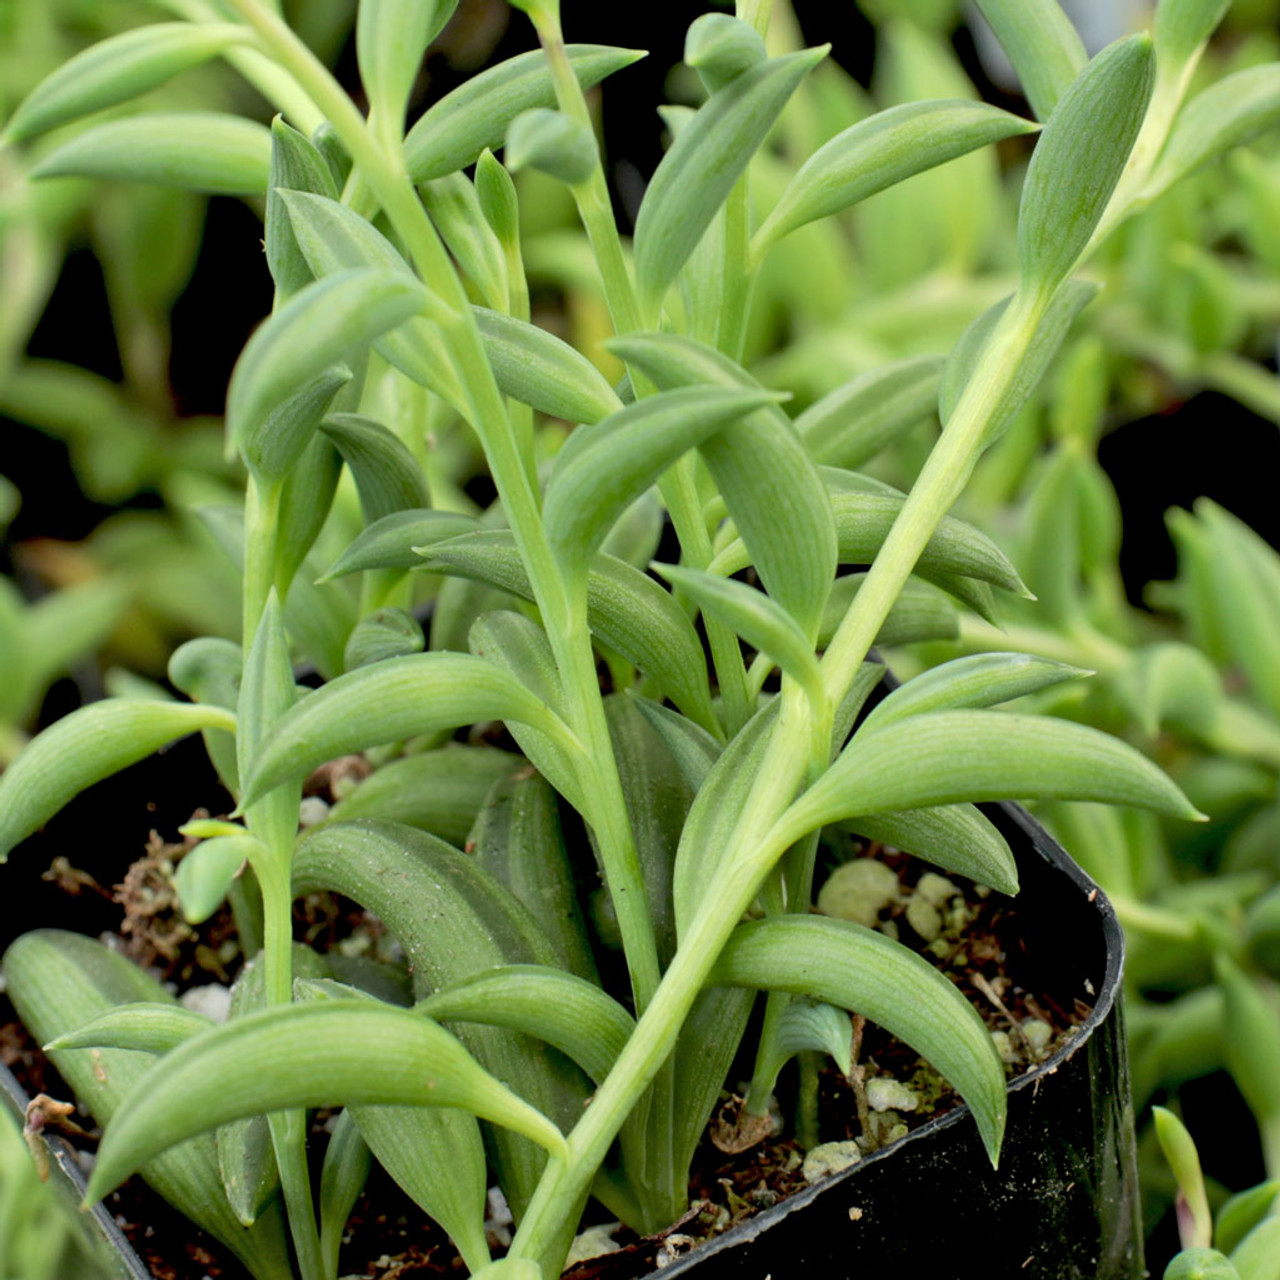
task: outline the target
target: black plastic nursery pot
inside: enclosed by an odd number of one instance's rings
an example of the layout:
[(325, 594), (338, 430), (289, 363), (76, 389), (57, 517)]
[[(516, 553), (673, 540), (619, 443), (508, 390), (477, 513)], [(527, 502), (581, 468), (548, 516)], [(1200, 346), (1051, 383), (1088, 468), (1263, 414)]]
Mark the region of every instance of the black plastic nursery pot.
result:
[[(952, 1278), (1030, 1277), (1040, 1280), (1134, 1280), (1144, 1274), (1133, 1124), (1120, 995), (1124, 935), (1106, 898), (1035, 821), (1018, 806), (1007, 804), (985, 807), (1015, 851), (1022, 888), (1016, 900), (1020, 954), (1008, 956), (1013, 981), (1069, 1009), (1083, 1003), (1091, 1010), (1053, 1057), (1010, 1083), (1008, 1125), (999, 1169), (990, 1167), (968, 1108), (959, 1106), (848, 1169), (753, 1217), (661, 1269), (662, 1276), (704, 1280), (780, 1280), (805, 1274), (825, 1280), (884, 1275), (891, 1265)], [(38, 878), (59, 853), (108, 884), (121, 877), (153, 825), (166, 835), (211, 795), (200, 740), (188, 740), (90, 791), (13, 855), (5, 876), (38, 886), (29, 898), (9, 888), (0, 922), (0, 944), (29, 928), (51, 924), (98, 933), (105, 902), (97, 896), (70, 899)], [(120, 1234), (109, 1212), (98, 1206), (93, 1234), (109, 1275), (139, 1280), (151, 1274)], [(81, 1168), (72, 1154), (57, 1165), (69, 1201)], [(11, 1094), (17, 1083), (4, 1071), (0, 1085)], [(240, 1275), (233, 1260), (222, 1275)]]

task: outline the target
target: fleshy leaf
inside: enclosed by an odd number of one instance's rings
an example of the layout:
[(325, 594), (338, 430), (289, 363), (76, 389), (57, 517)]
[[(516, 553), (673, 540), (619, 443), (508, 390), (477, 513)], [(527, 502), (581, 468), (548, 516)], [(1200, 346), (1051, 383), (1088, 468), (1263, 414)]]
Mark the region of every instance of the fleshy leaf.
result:
[(338, 413), (329, 415), (321, 424), (321, 429), (335, 444), (355, 479), (365, 520), (370, 524), (399, 511), (427, 508), (429, 499), (421, 468), (400, 438), (382, 424), (356, 414)]
[(481, 210), (476, 188), (465, 174), (455, 173), (421, 185), (420, 192), (429, 214), (451, 254), (489, 306), (505, 311), (508, 297), (507, 267), (502, 245), (487, 223)]
[(738, 926), (721, 954), (706, 985), (738, 985), (791, 992), (859, 1012), (914, 1048), (952, 1084), (971, 1107), (989, 1157), (995, 1165), (1001, 1147), (1006, 1111), (1004, 1071), (990, 1036), (979, 1016), (950, 981), (915, 953), (875, 931), (834, 919), (787, 916)]
[(226, 835), (204, 840), (182, 858), (173, 877), (173, 882), (185, 920), (190, 924), (199, 924), (208, 919), (224, 901), (233, 881), (246, 860), (263, 858), (265, 850), (258, 840), (248, 834), (241, 836)]
[(265, 126), (236, 116), (196, 112), (181, 114), (151, 113), (112, 120), (90, 127), (42, 158), (32, 170), (32, 178), (83, 177), (132, 180), (214, 194), (263, 196), (267, 188), (270, 164), (271, 133)]
[(124, 1049), (157, 1054), (165, 1053), (212, 1026), (208, 1017), (175, 1004), (158, 1002), (139, 1001), (113, 1008), (47, 1043), (43, 1048), (47, 1053), (86, 1048)]
[(476, 530), (476, 519), (467, 515), (421, 508), (393, 512), (367, 525), (324, 575), (324, 581), (367, 569), (409, 569), (422, 566), (422, 555), (414, 548), (428, 548), (437, 542), (458, 537)]
[[(270, 1008), (209, 1030), (176, 1049), (136, 1084), (120, 1105), (102, 1141), (86, 1195), (94, 1203), (150, 1158), (185, 1140), (231, 1120), (287, 1108), (363, 1104), (429, 1105), (462, 1108), (528, 1137), (556, 1156), (567, 1155), (562, 1134), (549, 1120), (494, 1079), (444, 1029), (406, 1010), (356, 1000)], [(378, 1055), (367, 1052), (371, 1042), (381, 1046)]]
[(356, 51), (361, 82), (372, 111), (399, 137), (410, 94), (427, 46), (456, 6), (457, 0), (441, 3), (437, 0), (362, 0), (357, 12)]
[(654, 319), (662, 299), (800, 81), (826, 55), (826, 46), (769, 60), (732, 80), (707, 101), (676, 139), (651, 178), (635, 224), (635, 254), (637, 282), (642, 301)]
[(281, 717), (263, 741), (252, 774), (245, 780), (247, 805), (290, 777), (303, 777), (328, 759), (441, 728), (455, 728), (482, 720), (509, 719), (528, 724), (553, 738), (564, 749), (575, 750), (577, 744), (553, 712), (512, 678), (489, 662), (469, 655), (433, 652), (394, 659), (340, 676), (308, 696)]
[[(470, 78), (424, 112), (405, 138), (405, 164), (415, 184), (446, 175), (474, 163), (485, 148), (496, 149), (502, 145), (508, 123), (523, 111), (536, 107), (553, 108), (557, 102), (546, 57), (540, 50), (515, 56)], [(583, 89), (590, 88), (608, 76), (645, 56), (643, 52), (598, 45), (568, 44), (564, 51)]]
[(905, 104), (881, 111), (847, 129), (825, 144), (801, 167), (753, 240), (752, 251), (757, 257), (781, 237), (808, 223), (841, 211), (909, 177), (1001, 139), (1035, 131), (1036, 125), (988, 104), (955, 98)]
[(1065, 90), (1036, 145), (1023, 186), (1018, 227), (1018, 248), (1024, 286), (1047, 295), (1071, 273), (1101, 218), (1124, 168), (1143, 121), (1154, 80), (1154, 60), (1150, 37), (1141, 35), (1117, 41), (1095, 57)]
[(1087, 54), (1081, 39), (1057, 0), (977, 0), (978, 8), (992, 28), (1017, 72), (1027, 98), (1039, 120), (1047, 120), (1066, 90), (1086, 64)]
[(101, 40), (68, 60), (38, 84), (15, 110), (4, 131), (5, 142), (25, 141), (71, 120), (135, 98), (188, 69), (207, 61), (226, 49), (252, 39), (249, 29), (239, 24), (174, 22), (150, 25)]
[(235, 730), (235, 717), (222, 707), (171, 701), (115, 698), (106, 699), (71, 712), (34, 738), (0, 777), (0, 863), (14, 846), (31, 834), (85, 788), (150, 755), (170, 741), (201, 729)]
[(596, 984), (558, 969), (527, 964), (488, 970), (449, 985), (416, 1005), (416, 1011), (437, 1021), (472, 1021), (522, 1032), (552, 1044), (578, 1063), (597, 1084), (605, 1079), (634, 1029), (634, 1019)]

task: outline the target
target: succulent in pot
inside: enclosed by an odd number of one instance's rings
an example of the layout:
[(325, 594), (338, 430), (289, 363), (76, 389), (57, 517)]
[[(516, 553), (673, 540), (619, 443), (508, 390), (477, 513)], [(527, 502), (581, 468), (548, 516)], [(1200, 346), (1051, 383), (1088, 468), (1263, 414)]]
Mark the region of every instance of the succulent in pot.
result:
[[(248, 473), (243, 513), (210, 512), (209, 526), (243, 567), (243, 642), (193, 641), (175, 653), (169, 675), (189, 701), (112, 699), (78, 711), (35, 738), (0, 781), (0, 840), (9, 849), (87, 785), (197, 729), (238, 806), (230, 817), (192, 820), (178, 887), (196, 917), (230, 894), (249, 965), (222, 1025), (174, 1008), (86, 941), (36, 933), (11, 947), (4, 966), (14, 1002), (109, 1118), (88, 1188), (93, 1201), (140, 1169), (262, 1276), (334, 1277), (345, 1217), (374, 1156), (447, 1231), (474, 1276), (556, 1275), (590, 1196), (642, 1234), (663, 1230), (685, 1213), (693, 1152), (738, 1053), (755, 1060), (745, 1113), (761, 1116), (786, 1059), (830, 1044), (853, 1010), (917, 1049), (961, 1094), (991, 1163), (999, 1160), (1007, 1106), (1004, 1069), (988, 1030), (950, 981), (886, 933), (810, 911), (823, 834), (843, 824), (1012, 896), (1019, 879), (1006, 837), (975, 803), (1011, 797), (1081, 798), (1198, 816), (1174, 785), (1127, 744), (1078, 725), (993, 708), (1081, 673), (1056, 662), (1004, 653), (961, 659), (910, 681), (870, 706), (882, 669), (867, 657), (879, 634), (909, 635), (955, 605), (989, 614), (992, 590), (1023, 590), (1016, 570), (985, 537), (947, 514), (975, 463), (1027, 396), (1093, 288), (1072, 275), (1094, 242), (1138, 203), (1231, 140), (1228, 128), (1182, 140), (1174, 116), (1189, 70), (1221, 6), (1166, 1), (1157, 35), (1118, 41), (1088, 63), (1054, 3), (983, 5), (1024, 76), (1042, 124), (973, 102), (923, 101), (868, 117), (816, 151), (754, 232), (748, 214), (751, 157), (825, 49), (766, 53), (767, 4), (695, 21), (685, 48), (707, 91), (650, 181), (627, 255), (612, 215), (583, 90), (635, 54), (564, 42), (556, 3), (525, 3), (545, 50), (481, 72), (403, 131), (405, 106), (422, 54), (454, 6), (361, 0), (355, 38), (367, 118), (268, 3), (235, 0), (220, 10), (174, 0), (182, 21), (103, 42), (36, 90), (26, 133), (135, 94), (200, 57), (228, 55), (284, 112), (269, 129), (232, 118), (141, 116), (96, 125), (41, 159), (35, 175), (105, 174), (262, 195), (277, 304), (240, 358), (227, 397), (227, 432)], [(946, 363), (939, 405), (944, 431), (909, 494), (889, 490), (847, 463), (866, 455), (882, 385), (848, 397), (843, 414), (799, 421), (739, 363), (754, 272), (786, 234), (965, 151), (1038, 131), (1018, 218), (1018, 290), (976, 322)], [(605, 346), (627, 372), (615, 388), (584, 353), (531, 324), (512, 169), (528, 167), (567, 185), (578, 207), (616, 332)], [(291, 938), (295, 893), (339, 890), (381, 917), (411, 961), (411, 1008), (388, 997), (394, 984), (329, 965)], [(497, 499), (481, 518), (430, 503), (451, 489), (428, 448), (427, 426), (457, 418), (476, 434)], [(303, 783), (329, 760), (366, 752), (386, 766), (300, 836)], [(406, 822), (425, 794), (456, 795), (483, 782), (494, 786), (462, 848)], [(621, 963), (606, 964), (583, 919), (574, 831), (589, 845)], [(346, 471), (353, 478), (367, 526), (325, 563), (314, 551)], [(495, 1261), (483, 1222), (489, 1176), (501, 1185), (517, 1222), (509, 1250)], [(307, 1110), (342, 1107), (326, 1152), (317, 1205), (307, 1158)], [(429, 647), (408, 609), (418, 568), (445, 577)], [(656, 492), (679, 549), (654, 563)], [(294, 682), (300, 652), (328, 679), (313, 691)], [(520, 756), (496, 759), (490, 729), (499, 721)], [(575, 425), (548, 461), (546, 419)]]

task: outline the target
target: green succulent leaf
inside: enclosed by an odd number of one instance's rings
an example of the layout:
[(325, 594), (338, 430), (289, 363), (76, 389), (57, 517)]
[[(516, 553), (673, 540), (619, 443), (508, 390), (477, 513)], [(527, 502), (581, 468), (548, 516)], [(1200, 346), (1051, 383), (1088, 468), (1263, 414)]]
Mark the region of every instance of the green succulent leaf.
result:
[[(765, 406), (741, 418), (732, 431), (709, 436), (699, 448), (770, 596), (784, 607), (808, 634), (816, 632), (835, 571), (835, 532), (825, 486), (785, 413), (777, 406)], [(632, 334), (607, 342), (608, 348), (666, 389), (704, 385), (753, 388), (760, 385), (738, 365), (709, 346), (673, 334)]]
[(144, 758), (175, 739), (204, 728), (235, 731), (235, 716), (221, 707), (161, 700), (109, 698), (71, 712), (34, 738), (0, 777), (0, 863), (7, 859), (8, 852), (57, 813), (70, 800), (87, 787)]
[(357, 11), (356, 32), (356, 52), (361, 82), (372, 111), (399, 134), (413, 85), (428, 45), (456, 8), (457, 0), (363, 0)]
[(860, 735), (875, 732), (910, 716), (947, 709), (990, 707), (1053, 685), (1092, 673), (1067, 664), (1027, 654), (997, 652), (955, 659), (925, 672), (897, 688), (869, 713), (859, 730)]
[(371, 524), (399, 511), (423, 509), (428, 506), (429, 497), (421, 468), (401, 439), (380, 423), (355, 414), (335, 413), (325, 418), (319, 427), (338, 449), (355, 479), (365, 520)]
[(643, 399), (574, 434), (574, 448), (562, 450), (547, 489), (544, 506), (544, 523), (550, 547), (563, 566), (579, 573), (585, 570), (615, 520), (686, 451), (776, 398), (769, 391), (738, 388), (700, 386), (670, 391)]
[(174, 875), (173, 882), (185, 920), (190, 924), (200, 924), (209, 918), (225, 900), (232, 883), (246, 861), (260, 864), (267, 854), (264, 847), (253, 835), (222, 835), (204, 840), (182, 858)]
[(264, 125), (232, 115), (193, 112), (189, 113), (151, 113), (108, 121), (89, 127), (42, 158), (31, 171), (32, 178), (79, 177), (131, 180), (212, 194), (261, 196), (266, 193), (270, 168), (271, 134)]
[(655, 320), (662, 299), (801, 80), (826, 55), (826, 46), (769, 60), (733, 79), (709, 99), (675, 140), (650, 181), (636, 221), (635, 252), (637, 283), (643, 306)]
[(1086, 64), (1087, 54), (1081, 39), (1057, 0), (977, 0), (978, 8), (993, 30), (1013, 65), (1037, 119), (1046, 122), (1065, 92)]
[(1277, 1198), (1280, 1194), (1280, 1180), (1272, 1179), (1233, 1196), (1225, 1202), (1219, 1210), (1214, 1225), (1214, 1245), (1229, 1255), (1253, 1229), (1269, 1216)]
[(1213, 1223), (1196, 1146), (1189, 1132), (1179, 1118), (1164, 1107), (1156, 1106), (1153, 1110), (1154, 1127), (1161, 1149), (1178, 1185), (1180, 1201), (1184, 1201), (1190, 1212), (1190, 1228), (1180, 1220), (1180, 1233), (1184, 1248), (1208, 1248), (1212, 1239)]
[(848, 1012), (833, 1005), (804, 998), (790, 1000), (781, 1016), (775, 1036), (770, 1045), (770, 1056), (757, 1065), (757, 1075), (773, 1082), (790, 1059), (800, 1053), (814, 1051), (828, 1054), (842, 1074), (847, 1075), (852, 1059), (852, 1023)]
[(779, 239), (803, 225), (841, 211), (905, 179), (1001, 139), (1036, 131), (1037, 125), (988, 104), (959, 99), (907, 103), (881, 111), (843, 131), (818, 150), (796, 174), (753, 240), (752, 253), (758, 258)]
[(1240, 1092), (1261, 1124), (1274, 1126), (1280, 1113), (1280, 1082), (1273, 1068), (1280, 1045), (1280, 1023), (1275, 1006), (1264, 993), (1263, 980), (1250, 979), (1225, 952), (1219, 951), (1214, 958), (1215, 975), (1225, 997), (1224, 1032), (1227, 1065)]
[(42, 1046), (46, 1052), (59, 1052), (72, 1049), (99, 1048), (124, 1049), (155, 1054), (164, 1054), (213, 1025), (208, 1017), (172, 1003), (153, 1001), (138, 1001), (110, 1009)]
[(15, 110), (4, 131), (6, 142), (26, 141), (64, 123), (142, 95), (185, 70), (200, 65), (229, 48), (253, 40), (248, 28), (238, 24), (173, 22), (150, 25), (102, 40), (63, 63), (59, 68), (39, 83)]
[(1276, 1280), (1280, 1273), (1280, 1219), (1268, 1218), (1259, 1224), (1243, 1238), (1230, 1255), (1230, 1261), (1240, 1280)]
[(1154, 37), (1158, 64), (1162, 67), (1180, 68), (1197, 56), (1211, 37), (1230, 7), (1231, 0), (1161, 0), (1155, 14)]
[(706, 985), (737, 985), (792, 992), (863, 1014), (911, 1046), (944, 1075), (972, 1108), (985, 1147), (994, 1166), (1000, 1150), (1006, 1114), (1004, 1071), (991, 1039), (979, 1016), (951, 983), (917, 954), (872, 930), (834, 919), (788, 916), (738, 926), (718, 960)]
[(809, 454), (816, 463), (853, 469), (877, 455), (897, 438), (936, 412), (944, 360), (931, 355), (896, 360), (856, 377), (821, 398), (795, 419), (795, 426)]
[(336, 199), (338, 194), (332, 174), (322, 155), (308, 139), (277, 116), (272, 123), (272, 154), (264, 228), (264, 241), (268, 265), (280, 296), (287, 298), (310, 282), (312, 273), (298, 245), (280, 193), (285, 190), (298, 190)]
[(861, 815), (848, 824), (862, 836), (911, 853), (949, 872), (963, 875), (1011, 896), (1017, 894), (1019, 885), (1016, 863), (1007, 843), (992, 823), (973, 805), (946, 805), (937, 807), (904, 810), (894, 813)]
[(822, 682), (816, 657), (808, 639), (793, 618), (767, 596), (743, 583), (701, 571), (656, 563), (650, 567), (689, 597), (705, 612), (727, 626), (754, 648), (766, 654), (788, 675), (795, 679), (819, 707), (823, 704)]
[(1163, 1280), (1241, 1280), (1240, 1274), (1230, 1260), (1216, 1249), (1199, 1247), (1182, 1250), (1171, 1260), (1164, 1273)]
[(249, 804), (290, 777), (302, 778), (328, 759), (438, 729), (454, 728), (484, 720), (506, 719), (528, 724), (553, 739), (563, 750), (574, 751), (577, 744), (553, 712), (514, 679), (488, 661), (464, 654), (426, 653), (394, 659), (340, 676), (309, 695), (280, 718), (262, 743), (252, 773), (246, 778), (244, 804)]
[[(150, 1158), (189, 1138), (234, 1119), (288, 1108), (372, 1104), (459, 1107), (530, 1138), (558, 1157), (566, 1154), (563, 1136), (555, 1125), (487, 1073), (454, 1037), (436, 1025), (406, 1010), (356, 1000), (269, 1008), (209, 1030), (176, 1049), (139, 1080), (120, 1105), (103, 1140), (86, 1194), (94, 1203)], [(381, 1046), (378, 1055), (367, 1052), (371, 1042)]]
[[(118, 1007), (140, 1002), (178, 1007), (161, 985), (136, 965), (92, 939), (56, 930), (42, 930), (24, 934), (8, 948), (2, 962), (8, 993), (24, 1023), (39, 1040), (51, 1041)], [(258, 1280), (291, 1280), (292, 1274), (283, 1212), (272, 1206), (247, 1230), (235, 1216), (222, 1190), (213, 1135), (207, 1134), (155, 1156), (141, 1170), (146, 1181), (183, 1215), (226, 1245)], [(137, 1052), (103, 1048), (53, 1051), (58, 1071), (99, 1124), (108, 1124), (126, 1095), (149, 1072), (155, 1059)]]
[(508, 298), (507, 265), (502, 245), (489, 226), (482, 212), (475, 186), (465, 174), (456, 173), (422, 184), (420, 193), (432, 220), (450, 252), (468, 279), (473, 283), (488, 306), (505, 311)]
[(1196, 820), (1200, 815), (1162, 771), (1126, 743), (1093, 729), (1065, 721), (980, 710), (943, 710), (912, 716), (864, 737), (859, 733), (824, 776), (794, 804), (783, 821), (785, 831), (797, 837), (828, 823), (846, 820), (865, 812), (879, 813), (954, 803), (1017, 798), (1055, 798), (1093, 800), (1150, 808), (1175, 817)]
[(352, 631), (344, 651), (344, 670), (350, 671), (388, 659), (422, 652), (425, 647), (425, 636), (421, 625), (411, 613), (394, 606), (384, 606), (362, 619)]
[[(550, 108), (556, 105), (555, 92), (545, 54), (536, 50), (507, 60), (476, 75), (438, 101), (424, 113), (405, 137), (405, 164), (415, 184), (459, 171), (475, 162), (483, 150), (501, 147), (508, 126), (521, 112), (534, 108)], [(581, 86), (586, 89), (644, 56), (642, 52), (597, 45), (569, 44), (564, 51)]]
[(366, 1183), (372, 1164), (372, 1154), (350, 1110), (343, 1110), (338, 1116), (326, 1147), (320, 1182), (319, 1197), (321, 1250), (328, 1274), (337, 1275), (341, 1243), (357, 1200)]
[(416, 1011), (439, 1022), (477, 1022), (522, 1032), (555, 1046), (578, 1064), (597, 1083), (603, 1082), (634, 1029), (634, 1018), (596, 984), (558, 969), (533, 965), (514, 965), (481, 972), (446, 987), (415, 1005)]
[(1199, 93), (1180, 112), (1143, 193), (1145, 198), (1154, 199), (1183, 177), (1247, 141), (1280, 121), (1280, 66), (1270, 63), (1233, 73)]
[(473, 311), (497, 385), (506, 394), (553, 417), (573, 423), (593, 424), (623, 408), (620, 400), (592, 362), (567, 343), (537, 326), (478, 306)]
[(1154, 59), (1150, 38), (1141, 34), (1116, 42), (1095, 57), (1065, 90), (1038, 141), (1024, 182), (1018, 226), (1018, 247), (1024, 286), (1046, 297), (1071, 273), (1098, 225), (1124, 168), (1143, 121), (1154, 80)]
[(513, 173), (525, 168), (532, 168), (569, 185), (584, 183), (599, 163), (599, 153), (594, 133), (586, 123), (557, 110), (545, 108), (532, 108), (519, 114), (507, 128), (504, 144), (504, 161)]
[(326, 572), (321, 582), (369, 569), (410, 569), (422, 566), (423, 557), (416, 548), (430, 548), (434, 544), (476, 531), (477, 523), (474, 517), (448, 512), (420, 508), (395, 511), (368, 524)]
[(258, 458), (260, 469), (269, 458), (271, 478), (281, 477), (301, 454), (310, 436), (300, 434), (283, 444), (264, 435), (273, 423), (273, 409), (312, 384), (340, 361), (361, 354), (380, 336), (427, 307), (428, 293), (412, 279), (386, 269), (366, 268), (338, 272), (303, 288), (253, 335), (236, 365), (228, 391), (227, 408), (228, 431), (250, 459)]
[(709, 93), (714, 93), (742, 74), (763, 63), (767, 56), (764, 39), (752, 25), (728, 14), (706, 13), (694, 20), (686, 35), (683, 61), (698, 72)]

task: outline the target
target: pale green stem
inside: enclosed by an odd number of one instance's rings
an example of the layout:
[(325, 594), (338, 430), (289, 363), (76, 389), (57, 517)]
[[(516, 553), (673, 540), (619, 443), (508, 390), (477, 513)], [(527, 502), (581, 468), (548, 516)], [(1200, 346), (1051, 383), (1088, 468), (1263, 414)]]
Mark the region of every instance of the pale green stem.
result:
[(735, 844), (718, 872), (715, 892), (706, 894), (650, 1005), (585, 1113), (568, 1137), (569, 1158), (543, 1176), (512, 1244), (511, 1256), (537, 1260), (550, 1277), (559, 1266), (551, 1251), (566, 1210), (583, 1194), (629, 1113), (671, 1053), (690, 1009), (733, 930), (757, 895), (764, 877), (790, 841), (775, 828), (772, 819), (787, 807), (801, 782), (809, 732), (806, 701), (794, 690), (784, 691), (782, 711), (759, 775), (761, 784), (753, 791), (738, 822)]
[(405, 245), (422, 279), (453, 314), (438, 321), (453, 351), (469, 403), (469, 417), (481, 441), (561, 671), (571, 726), (583, 745), (578, 760), (590, 812), (585, 815), (597, 833), (612, 892), (618, 895), (617, 913), (637, 1003), (643, 1006), (656, 983), (659, 969), (642, 877), (605, 721), (590, 638), (581, 601), (573, 598), (550, 552), (540, 520), (538, 500), (506, 416), (504, 399), (496, 386), (467, 296), (448, 256), (404, 171), (402, 154), (388, 156), (367, 129), (365, 119), (328, 71), (277, 16), (265, 11), (256, 0), (230, 0), (318, 104), (357, 165)]
[(988, 422), (1032, 341), (1049, 298), (1018, 294), (998, 323), (948, 423), (911, 490), (865, 580), (822, 660), (824, 680), (832, 705), (840, 703), (933, 532), (963, 488), (980, 453)]
[(724, 265), (721, 302), (717, 333), (717, 348), (735, 361), (741, 361), (745, 342), (750, 301), (755, 275), (755, 267), (750, 250), (749, 227), (749, 174), (744, 172), (732, 189), (725, 205)]
[(1163, 939), (1185, 943), (1193, 941), (1197, 937), (1198, 929), (1194, 920), (1147, 904), (1122, 894), (1109, 893), (1108, 897), (1125, 932), (1132, 931)]

